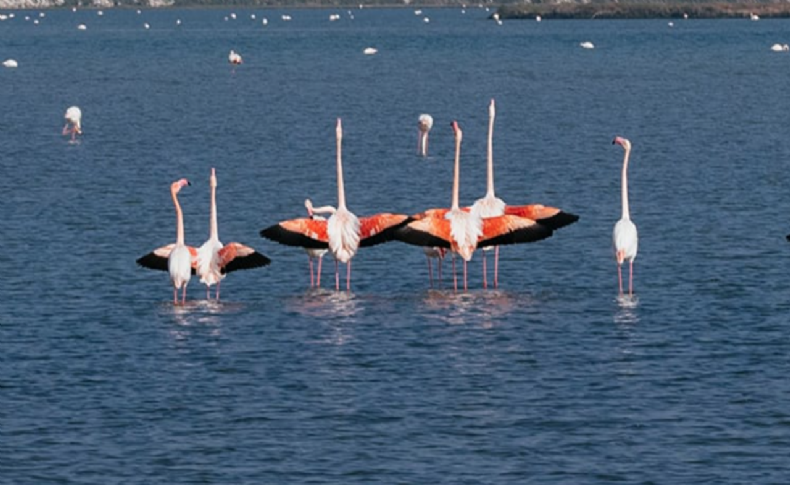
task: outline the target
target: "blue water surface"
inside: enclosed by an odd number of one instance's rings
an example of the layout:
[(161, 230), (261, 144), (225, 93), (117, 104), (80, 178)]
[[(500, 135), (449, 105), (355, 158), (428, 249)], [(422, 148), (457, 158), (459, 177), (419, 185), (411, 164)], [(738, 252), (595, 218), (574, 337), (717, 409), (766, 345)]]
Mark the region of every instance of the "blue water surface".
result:
[[(2, 211), (0, 349), (0, 482), (11, 484), (375, 483), (518, 484), (778, 484), (790, 481), (790, 322), (788, 192), (790, 55), (770, 51), (772, 43), (790, 43), (790, 20), (618, 21), (506, 21), (499, 27), (482, 8), (446, 9), (263, 10), (85, 10), (22, 11), (0, 24), (0, 59), (17, 59), (18, 69), (0, 68), (0, 148)], [(452, 119), (464, 129), (460, 202), (470, 204), (485, 193), (487, 104), (497, 102), (494, 152), (497, 195), (512, 205), (541, 202), (577, 214), (581, 220), (539, 243), (501, 248), (499, 289), (483, 289), (480, 253), (469, 264), (470, 291), (453, 292), (448, 259), (441, 288), (430, 289), (422, 250), (396, 242), (361, 250), (353, 260), (352, 292), (332, 290), (334, 263), (326, 257), (322, 289), (310, 290), (306, 253), (259, 238), (260, 228), (304, 214), (303, 199), (336, 205), (334, 121), (342, 117), (347, 205), (360, 216), (385, 211), (409, 214), (450, 204), (453, 152)], [(186, 307), (174, 307), (167, 275), (135, 266), (136, 258), (176, 238), (169, 183), (184, 176), (194, 183), (181, 191), (188, 244), (200, 245), (208, 234), (210, 168), (217, 168), (220, 238), (250, 244), (274, 260), (267, 268), (232, 273), (222, 284), (222, 302), (208, 302), (197, 278), (190, 282)], [(633, 299), (619, 299), (610, 233), (620, 214), (621, 147), (610, 144), (615, 134), (631, 139), (630, 206), (640, 237)], [(82, 107), (84, 133), (75, 145), (61, 134), (64, 111), (73, 104)], [(427, 159), (415, 156), (419, 113), (435, 117)], [(226, 62), (231, 48), (245, 58), (235, 69)]]

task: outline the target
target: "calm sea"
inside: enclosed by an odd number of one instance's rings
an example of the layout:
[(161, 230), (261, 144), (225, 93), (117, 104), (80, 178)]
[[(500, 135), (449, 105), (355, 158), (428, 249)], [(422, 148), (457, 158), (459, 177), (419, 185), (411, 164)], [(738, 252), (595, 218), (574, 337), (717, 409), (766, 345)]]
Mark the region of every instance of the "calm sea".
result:
[[(772, 43), (790, 43), (790, 21), (598, 21), (507, 21), (499, 27), (478, 7), (435, 10), (280, 10), (49, 11), (26, 11), (0, 23), (0, 59), (17, 59), (18, 69), (0, 68), (0, 150), (2, 209), (0, 349), (0, 484), (357, 484), (370, 483), (431, 484), (778, 484), (790, 482), (790, 287), (789, 202), (790, 54), (770, 51)], [(318, 205), (336, 204), (334, 123), (343, 118), (346, 197), (358, 216), (383, 211), (410, 213), (450, 204), (453, 151), (452, 119), (464, 129), (461, 200), (468, 204), (484, 194), (487, 106), (492, 97), (498, 102), (494, 149), (497, 194), (510, 204), (541, 202), (580, 215), (580, 221), (535, 244), (502, 248), (499, 290), (483, 290), (480, 254), (470, 264), (470, 291), (453, 292), (446, 263), (442, 288), (430, 290), (423, 251), (397, 242), (361, 250), (353, 261), (352, 293), (330, 291), (334, 264), (325, 260), (322, 290), (310, 290), (306, 254), (259, 238), (259, 229), (303, 214), (306, 196)], [(184, 176), (194, 183), (181, 192), (188, 244), (201, 245), (208, 233), (208, 175), (217, 167), (220, 238), (252, 245), (274, 261), (268, 268), (232, 273), (222, 285), (223, 302), (206, 302), (203, 286), (193, 278), (186, 307), (173, 307), (167, 274), (137, 267), (134, 259), (176, 238), (169, 183)], [(615, 134), (633, 141), (630, 175), (631, 213), (641, 235), (633, 301), (619, 302), (610, 231), (620, 215), (621, 147), (610, 145)], [(84, 134), (76, 145), (60, 134), (64, 111), (73, 104), (82, 108)], [(418, 114), (431, 113), (435, 121), (426, 160), (415, 156)], [(234, 71), (226, 60), (232, 48), (245, 58)]]

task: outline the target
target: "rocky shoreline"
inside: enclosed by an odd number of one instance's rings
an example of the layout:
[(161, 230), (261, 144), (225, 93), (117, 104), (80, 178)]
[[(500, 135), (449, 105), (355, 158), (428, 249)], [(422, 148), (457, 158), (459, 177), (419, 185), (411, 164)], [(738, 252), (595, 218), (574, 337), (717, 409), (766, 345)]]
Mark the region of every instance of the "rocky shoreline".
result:
[(623, 3), (607, 2), (605, 3), (551, 3), (503, 6), (496, 11), (500, 19), (535, 19), (539, 17), (543, 19), (666, 19), (700, 18), (706, 19), (727, 18), (740, 18), (756, 20), (760, 18), (790, 18), (790, 3), (644, 3)]

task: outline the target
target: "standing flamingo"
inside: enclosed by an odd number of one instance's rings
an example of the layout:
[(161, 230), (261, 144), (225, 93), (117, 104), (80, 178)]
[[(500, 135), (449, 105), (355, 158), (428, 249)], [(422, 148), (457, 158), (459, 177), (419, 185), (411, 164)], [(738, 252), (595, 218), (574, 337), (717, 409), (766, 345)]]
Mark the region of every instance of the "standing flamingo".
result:
[(429, 133), (433, 125), (433, 119), (431, 115), (427, 114), (420, 114), (418, 121), (418, 153), (423, 157), (427, 156), (428, 138)]
[[(310, 287), (320, 287), (321, 272), (322, 266), (322, 260), (328, 249), (324, 249), (304, 248), (308, 256), (310, 275)], [(318, 208), (314, 208), (310, 199), (305, 199), (305, 206), (309, 216), (312, 220), (325, 221), (326, 219), (318, 213), (335, 213), (335, 208), (330, 206), (326, 206)], [(317, 278), (314, 272), (313, 259), (318, 259), (317, 272)]]
[[(552, 230), (532, 220), (518, 216), (504, 215), (484, 219), (478, 214), (459, 207), (460, 161), (460, 151), (463, 133), (455, 120), (452, 124), (455, 137), (455, 157), (452, 201), (450, 209), (431, 209), (416, 216), (414, 221), (408, 223), (398, 231), (397, 236), (401, 241), (418, 246), (436, 246), (450, 249), (461, 256), (464, 261), (464, 289), (468, 289), (467, 280), (467, 263), (471, 260), (474, 250), (479, 246), (492, 246), (537, 241), (551, 236)], [(454, 286), (457, 291), (457, 279), (454, 272)]]
[(423, 247), (424, 254), (426, 255), (429, 273), (429, 279), (431, 288), (433, 288), (433, 275), (431, 259), (437, 259), (438, 276), (440, 284), (442, 279), (442, 262), (447, 252), (447, 249), (442, 247)]
[(636, 225), (630, 220), (627, 179), (627, 169), (631, 148), (631, 144), (629, 140), (621, 137), (615, 137), (612, 143), (621, 145), (624, 149), (624, 155), (622, 171), (622, 185), (621, 189), (622, 201), (622, 215), (619, 221), (615, 224), (613, 232), (613, 241), (618, 270), (619, 291), (621, 296), (623, 295), (622, 264), (625, 260), (629, 260), (629, 296), (633, 295), (633, 262), (637, 254), (638, 244), (638, 237)]
[(335, 259), (335, 274), (336, 290), (339, 290), (339, 262), (347, 264), (346, 289), (350, 291), (351, 260), (359, 248), (371, 246), (392, 240), (396, 230), (411, 220), (407, 215), (382, 213), (360, 219), (347, 209), (345, 199), (342, 166), (342, 121), (338, 117), (336, 128), (338, 204), (336, 209), (332, 208), (326, 210), (333, 213), (326, 222), (309, 218), (302, 218), (284, 221), (262, 230), (261, 236), (286, 245), (317, 249), (329, 249)]
[[(485, 196), (474, 203), (471, 208), (471, 212), (482, 218), (495, 217), (505, 214), (506, 203), (495, 195), (493, 172), (493, 130), (495, 115), (495, 101), (492, 99), (489, 105), (489, 117), (487, 151), (487, 192)], [(486, 253), (492, 247), (483, 247), (483, 287), (487, 288), (487, 282)], [(495, 252), (494, 287), (498, 287), (498, 264), (499, 248), (497, 245)]]
[[(549, 207), (539, 204), (534, 204), (515, 206), (506, 205), (504, 201), (495, 195), (494, 184), (493, 157), (493, 129), (495, 117), (495, 102), (492, 98), (489, 107), (489, 123), (487, 149), (487, 191), (486, 196), (476, 201), (471, 210), (476, 212), (483, 218), (494, 217), (504, 214), (518, 216), (533, 220), (553, 231), (573, 223), (577, 221), (579, 217), (554, 207)], [(495, 247), (494, 287), (498, 287), (498, 266), (499, 248)], [(483, 286), (487, 287), (486, 250), (491, 249), (486, 247), (483, 253), (483, 271), (484, 275)]]
[(187, 179), (183, 178), (172, 183), (170, 189), (173, 202), (176, 210), (177, 222), (177, 236), (176, 243), (163, 246), (140, 258), (135, 262), (144, 267), (159, 270), (167, 270), (174, 288), (173, 292), (174, 304), (178, 305), (178, 289), (182, 290), (181, 304), (185, 304), (185, 298), (186, 288), (195, 269), (195, 259), (197, 255), (197, 251), (194, 247), (185, 245), (184, 238), (184, 231), (183, 214), (177, 195), (181, 188), (187, 185), (191, 185)]
[(243, 60), (240, 54), (239, 54), (233, 50), (231, 50), (228, 56), (228, 62), (232, 65), (234, 66), (239, 65), (243, 63)]
[(196, 265), (196, 271), (202, 281), (206, 286), (206, 298), (210, 299), (210, 287), (216, 283), (216, 291), (215, 296), (216, 300), (220, 300), (220, 283), (227, 273), (238, 270), (255, 268), (265, 266), (271, 263), (270, 259), (246, 245), (236, 242), (231, 242), (225, 245), (219, 241), (218, 233), (216, 194), (217, 180), (215, 169), (212, 167), (210, 178), (211, 203), (210, 208), (210, 223), (209, 238), (198, 250)]
[(81, 118), (82, 114), (80, 108), (76, 106), (72, 106), (67, 109), (64, 118), (66, 119), (66, 123), (63, 128), (62, 133), (64, 136), (70, 134), (71, 136), (71, 141), (74, 142), (77, 134), (81, 134)]

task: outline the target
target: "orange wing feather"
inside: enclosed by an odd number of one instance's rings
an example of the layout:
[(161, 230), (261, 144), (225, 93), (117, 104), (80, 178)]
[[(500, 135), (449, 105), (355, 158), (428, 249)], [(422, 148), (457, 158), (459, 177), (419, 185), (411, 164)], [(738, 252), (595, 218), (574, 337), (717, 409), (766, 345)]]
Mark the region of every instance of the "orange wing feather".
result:
[(485, 218), (482, 220), (483, 226), (483, 233), (478, 242), (478, 247), (524, 243), (536, 241), (550, 237), (553, 233), (551, 229), (527, 218), (510, 215), (497, 216), (499, 217)]
[(452, 243), (450, 221), (442, 217), (425, 217), (420, 219), (410, 222), (398, 230), (396, 234), (397, 239), (408, 244), (419, 246), (450, 248)]
[(241, 269), (250, 269), (263, 266), (270, 264), (271, 260), (265, 256), (248, 246), (236, 242), (232, 242), (225, 245), (218, 253), (219, 259), (219, 263), (222, 273), (226, 273)]
[(402, 226), (411, 221), (411, 217), (401, 214), (382, 213), (371, 216), (360, 218), (360, 247), (369, 247), (396, 239), (395, 232)]
[(260, 231), (261, 236), (285, 245), (316, 249), (328, 249), (327, 221), (308, 218), (298, 218), (295, 219), (283, 221)]
[(554, 230), (564, 227), (577, 221), (579, 217), (573, 214), (567, 213), (557, 208), (546, 206), (539, 204), (530, 204), (532, 205), (510, 206), (506, 206), (505, 210), (505, 214), (523, 217), (534, 220), (547, 227)]

